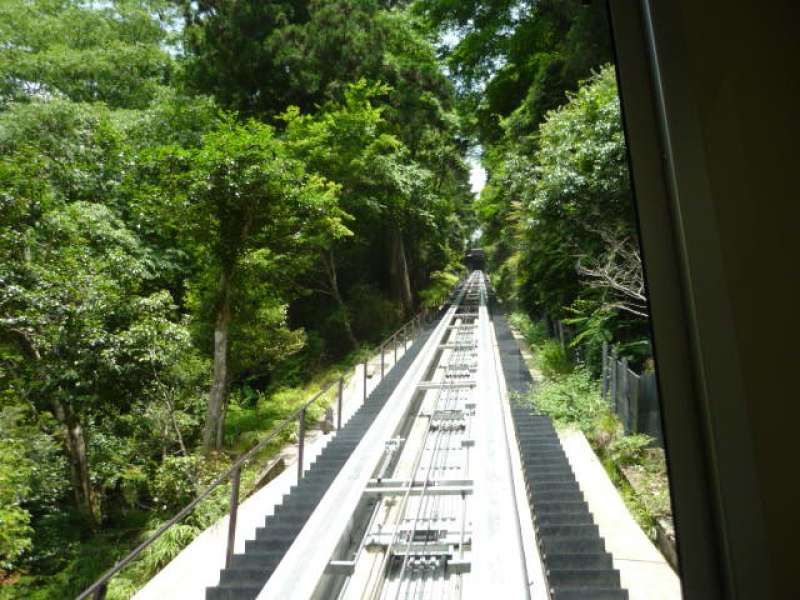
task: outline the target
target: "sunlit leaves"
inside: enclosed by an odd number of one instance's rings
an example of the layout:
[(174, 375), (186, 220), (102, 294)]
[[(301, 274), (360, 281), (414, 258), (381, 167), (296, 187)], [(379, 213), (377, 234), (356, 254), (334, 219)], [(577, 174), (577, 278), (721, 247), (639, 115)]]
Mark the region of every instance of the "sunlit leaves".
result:
[(171, 11), (168, 4), (159, 0), (116, 0), (99, 3), (88, 3), (75, 0), (56, 2), (45, 0), (6, 0), (0, 10), (0, 106), (10, 101), (27, 101), (33, 99), (65, 98), (80, 102), (102, 101), (113, 107), (143, 108), (151, 101), (168, 78), (172, 60), (165, 48), (168, 33), (156, 14), (168, 21)]

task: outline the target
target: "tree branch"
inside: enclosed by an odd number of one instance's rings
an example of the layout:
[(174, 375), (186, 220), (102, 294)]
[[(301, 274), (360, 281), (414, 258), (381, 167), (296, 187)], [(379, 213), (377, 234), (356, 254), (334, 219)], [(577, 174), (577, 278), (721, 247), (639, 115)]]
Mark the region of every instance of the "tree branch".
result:
[(607, 308), (622, 310), (643, 318), (649, 318), (649, 314), (641, 258), (638, 246), (629, 236), (619, 236), (611, 230), (586, 227), (600, 236), (606, 248), (600, 257), (577, 256), (576, 272), (590, 279), (589, 285), (596, 288), (608, 290), (616, 300), (606, 305)]

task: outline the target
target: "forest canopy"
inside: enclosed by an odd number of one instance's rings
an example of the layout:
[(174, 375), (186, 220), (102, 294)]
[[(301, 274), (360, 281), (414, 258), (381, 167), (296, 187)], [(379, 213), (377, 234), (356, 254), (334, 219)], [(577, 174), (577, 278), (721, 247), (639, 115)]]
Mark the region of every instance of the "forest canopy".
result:
[[(463, 135), (453, 86), (441, 69), (429, 32), (410, 10), (367, 1), (191, 3), (162, 0), (8, 0), (0, 10), (0, 422), (3, 455), (0, 464), (0, 571), (10, 584), (0, 586), (0, 596), (65, 597), (76, 594), (132, 542), (187, 503), (186, 484), (201, 482), (280, 416), (287, 390), (301, 390), (315, 375), (375, 342), (416, 312), (426, 291), (443, 272), (458, 273), (469, 231), (470, 196)], [(229, 412), (252, 415), (250, 427), (226, 423)]]
[[(460, 260), (474, 239), (487, 250), (494, 287), (504, 302), (519, 304), (532, 316), (569, 321), (593, 351), (612, 338), (641, 349), (647, 314), (603, 2), (486, 0), (233, 0), (5, 0), (0, 8), (0, 597), (61, 598), (76, 594), (186, 503), (235, 456), (291, 411), (315, 377), (341, 367), (425, 306), (437, 306), (464, 270)], [(109, 592), (125, 598), (224, 511), (224, 502), (176, 528), (141, 568)], [(467, 155), (477, 150), (489, 180), (478, 199), (470, 191)]]

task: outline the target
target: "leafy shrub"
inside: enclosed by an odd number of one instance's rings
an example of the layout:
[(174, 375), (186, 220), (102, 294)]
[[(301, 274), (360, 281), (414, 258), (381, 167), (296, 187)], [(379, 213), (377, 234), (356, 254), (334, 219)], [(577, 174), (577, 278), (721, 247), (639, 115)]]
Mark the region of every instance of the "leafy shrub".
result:
[(505, 302), (513, 304), (519, 300), (517, 292), (519, 284), (519, 266), (521, 255), (519, 252), (514, 252), (510, 257), (501, 263), (495, 271), (490, 275), (492, 284), (496, 294), (500, 298)]
[[(167, 530), (160, 538), (144, 551), (141, 561), (143, 569), (152, 576), (167, 564), (195, 539), (198, 534), (202, 532), (201, 528), (190, 525), (179, 523)], [(148, 531), (146, 535), (150, 535), (154, 532)]]
[(607, 457), (614, 463), (619, 466), (626, 466), (640, 464), (644, 461), (647, 450), (653, 440), (652, 437), (642, 434), (636, 434), (634, 435), (620, 436), (615, 439), (608, 445), (606, 453)]
[(638, 433), (634, 435), (626, 435), (618, 437), (609, 444), (605, 455), (618, 466), (640, 465), (644, 461), (647, 449), (653, 442), (653, 438), (648, 435)]
[[(56, 518), (59, 511), (54, 508), (66, 492), (66, 463), (58, 445), (54, 439), (29, 422), (30, 413), (28, 407), (11, 405), (0, 408), (0, 570), (14, 571), (24, 563), (39, 558), (40, 550), (37, 546), (35, 526), (37, 514)], [(12, 397), (10, 393), (7, 397), (0, 397), (0, 401), (10, 401)]]
[(360, 340), (376, 339), (385, 335), (398, 326), (402, 318), (402, 312), (399, 306), (384, 296), (376, 287), (365, 284), (357, 284), (348, 290), (348, 299), (347, 304), (352, 316), (352, 326), (356, 337)]
[(554, 340), (546, 340), (539, 348), (537, 354), (538, 366), (545, 377), (554, 378), (572, 373), (575, 367), (567, 351), (562, 347), (560, 343)]
[[(272, 395), (269, 401), (275, 405), (276, 409), (285, 415), (297, 410), (303, 404), (309, 400), (317, 390), (313, 387), (293, 388), (286, 388), (278, 391)], [(315, 402), (306, 409), (306, 425), (312, 425), (321, 419), (325, 412), (324, 402)]]
[(578, 368), (574, 372), (555, 379), (546, 380), (543, 384), (536, 389), (532, 398), (533, 402), (538, 409), (555, 420), (559, 425), (575, 425), (583, 431), (588, 432), (592, 431), (598, 421), (605, 418), (610, 411), (609, 407), (600, 395), (597, 384), (586, 369)]
[[(598, 385), (587, 367), (581, 366), (572, 373), (552, 379), (548, 379), (533, 393), (530, 400), (540, 411), (552, 417), (557, 424), (577, 426), (586, 436), (634, 518), (647, 535), (654, 539), (656, 534), (656, 519), (671, 515), (671, 508), (663, 450), (650, 447), (653, 438), (642, 434), (625, 436), (621, 423), (599, 392)], [(635, 476), (640, 480), (637, 489), (633, 488), (626, 477)]]
[(623, 429), (621, 423), (609, 406), (607, 411), (599, 416), (594, 422), (591, 430), (584, 430), (584, 432), (595, 451), (599, 456), (605, 456), (607, 447), (622, 434)]
[(172, 514), (181, 509), (195, 498), (196, 494), (203, 489), (218, 475), (229, 467), (229, 460), (222, 454), (206, 456), (200, 455), (178, 456), (167, 456), (156, 469), (150, 485), (150, 492), (155, 503), (168, 514)]
[(419, 296), (424, 307), (431, 308), (437, 308), (446, 302), (459, 279), (457, 275), (448, 271), (435, 271), (430, 275), (431, 282), (428, 287), (419, 292)]
[(31, 514), (26, 503), (32, 499), (32, 491), (38, 468), (29, 455), (28, 448), (36, 434), (34, 430), (24, 424), (24, 410), (20, 407), (9, 406), (0, 410), (0, 570), (14, 570), (27, 552), (31, 551), (33, 530), (31, 526)]
[(188, 456), (167, 456), (156, 469), (150, 485), (150, 491), (154, 502), (163, 510), (170, 512), (175, 512), (190, 502), (195, 496), (197, 489), (196, 481), (198, 476), (199, 464), (202, 459), (198, 454)]
[(591, 366), (595, 374), (599, 374), (602, 360), (602, 344), (612, 342), (615, 312), (607, 307), (599, 300), (592, 297), (591, 299), (579, 298), (567, 310), (574, 316), (564, 320), (565, 324), (572, 325), (576, 330), (576, 335), (570, 342), (570, 347), (580, 350), (586, 363)]
[(544, 323), (540, 321), (534, 321), (526, 314), (522, 312), (516, 311), (509, 316), (508, 320), (510, 325), (520, 332), (528, 345), (532, 347), (538, 346), (547, 340), (547, 332)]

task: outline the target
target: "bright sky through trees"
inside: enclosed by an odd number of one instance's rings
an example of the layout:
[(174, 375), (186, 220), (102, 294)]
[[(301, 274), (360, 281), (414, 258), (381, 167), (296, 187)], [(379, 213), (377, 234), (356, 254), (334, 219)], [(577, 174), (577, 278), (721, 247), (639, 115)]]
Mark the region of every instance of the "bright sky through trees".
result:
[(469, 158), (467, 162), (468, 162), (470, 169), (470, 173), (469, 177), (471, 190), (476, 196), (479, 195), (485, 186), (487, 178), (487, 174), (485, 168), (480, 163), (480, 158)]

